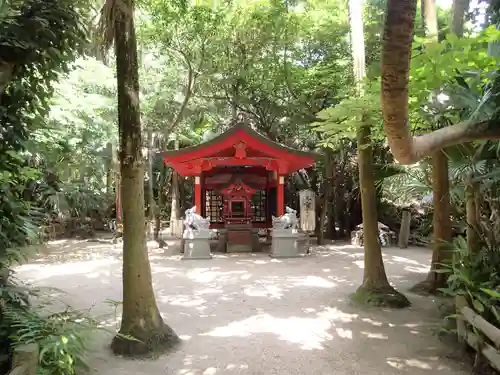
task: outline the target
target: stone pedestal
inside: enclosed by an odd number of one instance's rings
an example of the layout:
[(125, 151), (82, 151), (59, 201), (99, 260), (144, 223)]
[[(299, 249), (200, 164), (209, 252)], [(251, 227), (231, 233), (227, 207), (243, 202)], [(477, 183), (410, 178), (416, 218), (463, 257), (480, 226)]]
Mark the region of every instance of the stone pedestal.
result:
[(252, 230), (252, 252), (261, 252), (262, 250), (260, 241), (259, 236), (259, 229), (255, 229), (257, 228), (253, 229)]
[(227, 242), (227, 253), (237, 253), (252, 252), (252, 229), (251, 225), (247, 224), (226, 224)]
[(215, 251), (218, 252), (226, 253), (227, 251), (227, 230), (225, 229), (219, 229), (219, 234), (217, 243)]
[(184, 246), (184, 250), (182, 259), (211, 259), (212, 257), (210, 249), (210, 230), (201, 230), (197, 231), (186, 229), (183, 234)]
[(282, 258), (299, 257), (301, 256), (298, 242), (299, 236), (296, 230), (278, 229), (273, 229), (272, 235), (272, 239), (270, 256), (274, 258)]

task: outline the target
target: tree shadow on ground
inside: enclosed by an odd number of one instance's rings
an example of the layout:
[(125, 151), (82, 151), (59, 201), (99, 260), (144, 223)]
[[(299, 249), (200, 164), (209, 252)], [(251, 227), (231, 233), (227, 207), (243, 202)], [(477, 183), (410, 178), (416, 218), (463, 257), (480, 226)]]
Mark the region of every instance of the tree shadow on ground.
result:
[[(409, 294), (414, 306), (405, 310), (375, 310), (365, 311), (352, 308), (347, 298), (361, 282), (363, 253), (359, 248), (335, 244), (313, 250), (313, 256), (282, 260), (271, 259), (266, 254), (240, 254), (233, 256), (216, 256), (213, 260), (181, 261), (179, 255), (165, 256), (162, 250), (149, 248), (156, 299), (166, 321), (184, 340), (178, 350), (155, 361), (129, 361), (114, 357), (105, 349), (110, 340), (109, 333), (98, 335), (90, 361), (96, 373), (104, 375), (137, 374), (308, 374), (465, 374), (467, 368), (449, 355), (455, 354), (439, 341), (435, 334), (441, 322), (432, 299)], [(18, 276), (40, 285), (59, 287), (67, 292), (66, 301), (76, 308), (88, 308), (92, 306), (102, 325), (112, 330), (118, 326), (120, 317), (105, 300), (121, 301), (121, 259), (116, 249), (95, 248), (96, 244), (89, 243), (75, 248), (76, 253), (99, 254), (87, 260), (68, 254), (64, 263), (39, 260), (19, 267)], [(383, 249), (387, 272), (392, 284), (404, 290), (427, 274), (431, 253), (428, 249), (391, 249)]]

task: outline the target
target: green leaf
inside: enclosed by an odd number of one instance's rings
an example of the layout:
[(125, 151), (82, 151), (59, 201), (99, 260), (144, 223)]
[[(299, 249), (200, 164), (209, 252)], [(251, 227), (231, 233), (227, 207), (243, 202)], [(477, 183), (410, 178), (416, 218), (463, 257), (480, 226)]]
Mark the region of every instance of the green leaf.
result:
[(485, 307), (484, 306), (481, 302), (476, 299), (473, 299), (472, 304), (473, 302), (473, 306), (476, 311), (481, 314), (482, 313), (485, 311)]
[(480, 290), (492, 297), (495, 298), (500, 299), (500, 292), (491, 289), (481, 288), (480, 289)]

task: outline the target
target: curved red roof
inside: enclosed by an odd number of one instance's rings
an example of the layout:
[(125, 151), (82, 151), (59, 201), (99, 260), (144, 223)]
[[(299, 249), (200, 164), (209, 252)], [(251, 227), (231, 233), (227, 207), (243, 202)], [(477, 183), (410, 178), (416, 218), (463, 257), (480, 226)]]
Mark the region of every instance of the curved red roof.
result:
[(229, 166), (261, 166), (277, 172), (281, 175), (289, 174), (303, 168), (312, 166), (320, 155), (316, 153), (296, 150), (272, 141), (242, 122), (238, 122), (227, 131), (208, 141), (197, 145), (176, 150), (161, 152), (164, 162), (182, 175), (198, 175), (202, 172), (216, 167)]

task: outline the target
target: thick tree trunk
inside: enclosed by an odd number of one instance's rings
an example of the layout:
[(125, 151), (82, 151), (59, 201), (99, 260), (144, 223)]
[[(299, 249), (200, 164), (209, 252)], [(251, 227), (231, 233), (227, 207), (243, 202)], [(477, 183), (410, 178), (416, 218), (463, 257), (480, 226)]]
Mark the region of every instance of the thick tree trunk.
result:
[(500, 139), (500, 120), (496, 119), (475, 123), (467, 121), (440, 129), (414, 138), (410, 133), (408, 117), (408, 85), (412, 40), (417, 0), (388, 0), (384, 31), (382, 57), (382, 109), (384, 120), (384, 128), (390, 148), (396, 159), (403, 164), (412, 164), (433, 153), (450, 145), (483, 139)]
[(157, 306), (152, 285), (152, 278), (145, 237), (144, 190), (144, 162), (142, 154), (142, 137), (139, 104), (139, 84), (136, 41), (133, 16), (134, 4), (133, 0), (125, 0), (113, 9), (115, 17), (115, 34), (114, 34), (117, 71), (118, 116), (120, 143), (120, 165), (122, 180), (122, 200), (124, 233), (123, 238), (123, 313), (119, 334), (112, 339), (111, 348), (116, 355), (141, 356), (172, 347), (179, 339), (172, 329), (164, 323)]
[[(362, 210), (364, 247), (364, 268), (363, 283), (352, 297), (353, 301), (364, 305), (398, 307), (406, 307), (410, 305), (409, 300), (403, 295), (395, 290), (389, 283), (385, 271), (382, 255), (381, 247), (378, 236), (378, 220), (373, 161), (373, 152), (370, 126), (366, 124), (359, 127), (357, 131), (357, 139), (359, 182)], [(362, 7), (360, 0), (350, 0), (349, 5), (351, 38), (352, 42), (352, 52), (354, 63), (354, 77), (357, 87), (358, 95), (363, 95), (362, 81), (365, 77), (365, 53), (363, 28)], [(363, 117), (361, 121), (366, 121)]]

